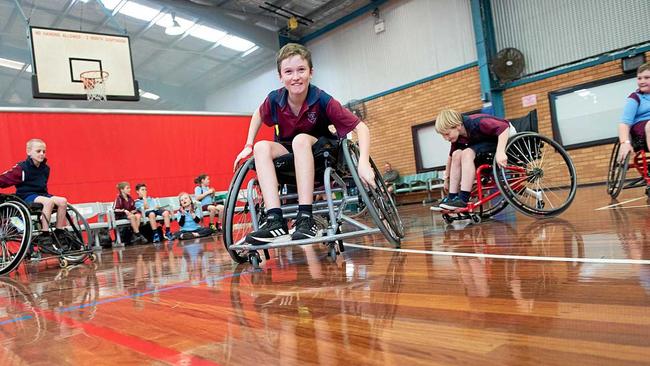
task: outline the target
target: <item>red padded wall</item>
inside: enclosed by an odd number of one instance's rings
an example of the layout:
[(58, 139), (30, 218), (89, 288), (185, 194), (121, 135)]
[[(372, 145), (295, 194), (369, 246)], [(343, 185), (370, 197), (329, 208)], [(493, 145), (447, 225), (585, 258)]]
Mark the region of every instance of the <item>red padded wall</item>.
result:
[[(243, 147), (248, 129), (250, 116), (155, 115), (149, 114), (101, 114), (0, 112), (0, 172), (9, 169), (17, 162), (26, 158), (25, 142), (31, 138), (41, 138), (46, 142), (48, 163), (52, 169), (48, 186), (50, 193), (67, 197), (72, 202), (112, 201), (116, 195), (115, 183), (122, 181), (131, 182), (132, 190), (137, 182), (145, 182), (152, 197), (173, 196), (184, 190), (192, 193), (194, 188), (193, 179), (202, 172), (211, 175), (211, 185), (218, 190), (227, 190), (232, 174), (232, 165), (235, 157)], [(272, 139), (272, 128), (262, 127), (257, 139)], [(0, 190), (5, 193), (14, 192), (13, 188)]]

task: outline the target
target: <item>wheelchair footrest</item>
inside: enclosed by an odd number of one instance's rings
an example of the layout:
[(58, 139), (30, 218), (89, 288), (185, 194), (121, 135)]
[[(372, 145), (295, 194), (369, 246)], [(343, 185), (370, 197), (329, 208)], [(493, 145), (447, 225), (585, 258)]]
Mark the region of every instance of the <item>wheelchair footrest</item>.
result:
[(374, 228), (372, 229), (367, 229), (350, 232), (328, 236), (323, 236), (315, 238), (297, 240), (293, 240), (262, 245), (255, 245), (244, 243), (230, 246), (230, 248), (234, 250), (257, 250), (272, 249), (297, 245), (306, 245), (310, 244), (332, 242), (353, 237), (381, 233), (380, 228)]

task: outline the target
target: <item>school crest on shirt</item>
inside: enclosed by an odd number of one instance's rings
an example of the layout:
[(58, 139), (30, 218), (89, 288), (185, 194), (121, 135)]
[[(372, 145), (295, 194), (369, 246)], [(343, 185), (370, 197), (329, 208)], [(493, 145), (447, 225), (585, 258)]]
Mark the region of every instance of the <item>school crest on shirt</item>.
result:
[(317, 116), (318, 116), (316, 112), (312, 111), (311, 111), (307, 113), (307, 119), (309, 123), (314, 124), (315, 124), (317, 120)]

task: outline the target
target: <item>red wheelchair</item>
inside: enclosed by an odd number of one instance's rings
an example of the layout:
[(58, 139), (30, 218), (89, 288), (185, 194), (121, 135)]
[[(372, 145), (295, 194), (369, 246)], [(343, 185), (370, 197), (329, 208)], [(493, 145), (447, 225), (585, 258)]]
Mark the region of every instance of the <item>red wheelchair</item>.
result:
[(476, 170), (476, 181), (468, 207), (454, 211), (446, 210), (441, 211), (443, 219), (448, 224), (456, 220), (471, 220), (478, 223), (499, 213), (509, 204), (524, 214), (534, 217), (550, 217), (558, 215), (566, 210), (574, 199), (577, 187), (577, 178), (574, 165), (569, 155), (556, 141), (537, 133), (537, 118), (536, 111), (531, 111), (527, 116), (510, 121), (518, 133), (510, 138), (506, 146), (508, 165), (503, 167), (493, 163), (494, 154), (480, 154), (475, 158)]
[[(614, 146), (610, 157), (609, 166), (609, 170), (607, 180), (607, 191), (613, 200), (619, 195), (622, 189), (642, 187), (646, 187), (645, 194), (650, 198), (650, 180), (647, 153), (648, 150), (645, 139), (634, 137), (631, 142), (634, 150), (634, 154), (630, 153), (621, 161), (617, 161), (621, 145), (617, 140)], [(636, 169), (640, 176), (626, 182), (626, 173), (631, 168)]]

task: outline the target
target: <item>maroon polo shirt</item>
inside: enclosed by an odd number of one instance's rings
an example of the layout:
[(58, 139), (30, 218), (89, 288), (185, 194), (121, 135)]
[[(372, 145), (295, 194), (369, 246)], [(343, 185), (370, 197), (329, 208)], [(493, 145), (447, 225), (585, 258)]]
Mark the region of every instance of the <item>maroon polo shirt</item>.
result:
[(328, 129), (328, 125), (333, 125), (339, 138), (343, 138), (357, 126), (360, 120), (331, 96), (313, 85), (309, 85), (307, 96), (298, 115), (294, 115), (288, 103), (288, 92), (285, 87), (270, 93), (259, 108), (260, 115), (263, 123), (269, 126), (275, 126), (275, 141), (283, 143), (290, 143), (295, 136), (301, 133), (305, 133), (315, 137), (334, 136)]
[(503, 119), (486, 114), (473, 114), (468, 116), (463, 116), (463, 124), (467, 132), (467, 136), (459, 136), (456, 142), (452, 143), (450, 151), (450, 156), (456, 149), (463, 149), (481, 142), (490, 142), (497, 143), (500, 134), (509, 128), (510, 124), (508, 120)]

